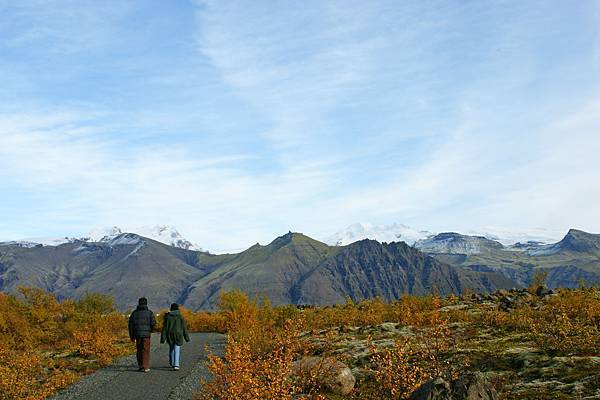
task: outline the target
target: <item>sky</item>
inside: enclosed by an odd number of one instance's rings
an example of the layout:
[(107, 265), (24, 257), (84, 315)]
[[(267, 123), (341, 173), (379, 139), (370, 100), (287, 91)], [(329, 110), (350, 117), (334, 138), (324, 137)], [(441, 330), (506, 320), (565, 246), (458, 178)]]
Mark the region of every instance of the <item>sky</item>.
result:
[(536, 228), (566, 230), (572, 227), (600, 233), (600, 1), (322, 1), (172, 1), (0, 0), (0, 240), (47, 236), (82, 236), (95, 227), (116, 225), (123, 228), (161, 224), (175, 225), (184, 236), (208, 250), (223, 251), (267, 242), (291, 229), (321, 239), (357, 221), (379, 224), (401, 223), (432, 231), (455, 230), (492, 226), (524, 231)]

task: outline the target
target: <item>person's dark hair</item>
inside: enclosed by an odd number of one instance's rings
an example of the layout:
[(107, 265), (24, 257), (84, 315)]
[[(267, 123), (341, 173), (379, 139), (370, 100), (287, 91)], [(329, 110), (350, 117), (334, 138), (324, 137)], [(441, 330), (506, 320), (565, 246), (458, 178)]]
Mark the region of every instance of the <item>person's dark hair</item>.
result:
[(138, 300), (138, 305), (147, 305), (148, 303), (147, 299), (144, 297), (143, 297)]
[(179, 305), (176, 303), (172, 303), (170, 307), (171, 312), (172, 311), (177, 310), (179, 309)]

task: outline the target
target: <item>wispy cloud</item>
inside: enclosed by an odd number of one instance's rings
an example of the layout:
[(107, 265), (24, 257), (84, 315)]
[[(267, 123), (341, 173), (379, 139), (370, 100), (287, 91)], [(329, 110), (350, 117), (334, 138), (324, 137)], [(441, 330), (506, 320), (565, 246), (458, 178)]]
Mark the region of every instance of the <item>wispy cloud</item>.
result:
[(0, 3), (0, 188), (2, 192), (0, 237), (84, 234), (95, 225), (119, 225), (124, 228), (157, 223), (172, 224), (198, 244), (212, 250), (244, 247), (258, 241), (265, 242), (292, 228), (321, 238), (357, 220), (379, 223), (403, 222), (435, 231), (491, 225), (524, 228), (535, 226), (563, 229), (573, 225), (600, 231), (595, 205), (597, 173), (599, 99), (597, 6), (584, 2), (568, 6), (538, 2), (469, 3), (461, 2), (251, 2), (214, 1), (168, 4), (21, 1)]

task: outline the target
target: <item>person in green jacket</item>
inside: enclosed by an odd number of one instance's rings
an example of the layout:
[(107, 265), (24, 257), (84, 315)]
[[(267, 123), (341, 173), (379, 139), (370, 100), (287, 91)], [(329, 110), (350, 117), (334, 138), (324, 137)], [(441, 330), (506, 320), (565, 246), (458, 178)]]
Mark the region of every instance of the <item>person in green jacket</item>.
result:
[(189, 342), (190, 341), (186, 323), (179, 310), (179, 306), (176, 302), (170, 305), (170, 311), (165, 314), (162, 329), (160, 342), (165, 344), (165, 340), (169, 345), (169, 361), (171, 366), (175, 371), (179, 370), (180, 364), (180, 348), (183, 344), (183, 341)]

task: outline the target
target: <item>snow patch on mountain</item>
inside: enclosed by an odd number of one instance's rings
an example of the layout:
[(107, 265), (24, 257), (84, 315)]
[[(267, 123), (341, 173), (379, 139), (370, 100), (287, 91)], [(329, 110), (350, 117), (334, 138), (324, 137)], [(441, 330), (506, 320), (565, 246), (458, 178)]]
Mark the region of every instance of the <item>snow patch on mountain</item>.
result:
[(346, 245), (360, 240), (367, 239), (375, 240), (381, 242), (394, 242), (403, 241), (412, 246), (416, 242), (434, 235), (432, 232), (415, 229), (403, 224), (399, 224), (395, 223), (390, 225), (375, 225), (368, 223), (355, 223), (325, 239), (325, 243), (338, 246)]
[(119, 227), (114, 226), (110, 227), (104, 227), (96, 228), (90, 231), (87, 238), (83, 238), (84, 241), (93, 242), (107, 242), (115, 238), (123, 233)]
[(8, 241), (0, 242), (0, 246), (17, 246), (25, 248), (32, 248), (37, 246), (41, 244), (35, 242), (27, 241), (21, 240), (23, 241)]
[(202, 250), (199, 246), (195, 245), (183, 237), (176, 228), (168, 225), (157, 225), (150, 227), (141, 227), (135, 230), (135, 233), (148, 238), (176, 247), (188, 250), (194, 250), (198, 251)]
[(40, 245), (45, 246), (58, 246), (62, 244), (68, 243), (72, 243), (78, 240), (77, 238), (63, 237), (44, 237), (42, 238), (28, 238), (20, 240), (12, 241), (0, 242), (0, 246), (5, 245), (14, 245), (27, 248), (32, 248)]
[(131, 233), (124, 233), (105, 241), (111, 246), (128, 245), (136, 245), (143, 244), (144, 241), (139, 235)]
[(539, 228), (535, 228), (524, 232), (512, 231), (501, 228), (493, 227), (485, 227), (477, 230), (469, 230), (461, 233), (468, 235), (475, 236), (482, 236), (499, 242), (506, 246), (511, 246), (521, 242), (521, 244), (532, 243), (549, 244), (558, 242), (562, 239), (565, 233), (561, 231)]

